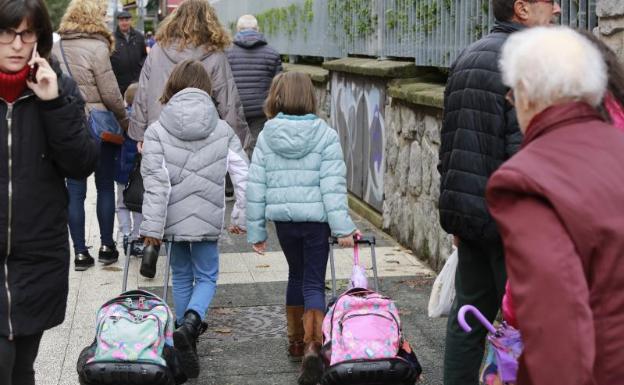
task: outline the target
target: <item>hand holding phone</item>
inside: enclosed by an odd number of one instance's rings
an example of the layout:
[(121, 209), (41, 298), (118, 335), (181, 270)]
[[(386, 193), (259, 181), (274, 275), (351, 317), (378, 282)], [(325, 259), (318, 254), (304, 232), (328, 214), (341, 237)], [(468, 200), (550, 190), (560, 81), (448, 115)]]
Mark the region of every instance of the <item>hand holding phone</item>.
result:
[(30, 68), (27, 80), (31, 82), (36, 84), (37, 80), (36, 76), (39, 65), (32, 59), (34, 59), (39, 56), (37, 50), (37, 43), (35, 43), (33, 49), (31, 58), (29, 62), (30, 64)]
[(45, 58), (40, 57), (35, 43), (31, 59), (28, 63), (30, 68), (27, 80), (27, 85), (42, 101), (48, 101), (57, 98), (59, 95), (59, 90), (58, 77), (56, 73)]

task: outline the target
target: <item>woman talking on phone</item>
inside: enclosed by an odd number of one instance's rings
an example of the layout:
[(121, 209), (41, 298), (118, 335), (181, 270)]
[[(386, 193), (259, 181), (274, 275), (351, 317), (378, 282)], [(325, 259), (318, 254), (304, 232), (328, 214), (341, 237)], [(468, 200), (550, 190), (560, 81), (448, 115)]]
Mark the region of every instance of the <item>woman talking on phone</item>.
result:
[(0, 0), (0, 123), (0, 385), (30, 385), (35, 383), (33, 366), (43, 332), (63, 322), (68, 292), (69, 252), (67, 221), (67, 196), (65, 177), (84, 178), (94, 170), (98, 156), (97, 148), (85, 126), (84, 104), (75, 83), (70, 79), (62, 75), (58, 66), (51, 66), (48, 59), (52, 44), (52, 27), (44, 0)]

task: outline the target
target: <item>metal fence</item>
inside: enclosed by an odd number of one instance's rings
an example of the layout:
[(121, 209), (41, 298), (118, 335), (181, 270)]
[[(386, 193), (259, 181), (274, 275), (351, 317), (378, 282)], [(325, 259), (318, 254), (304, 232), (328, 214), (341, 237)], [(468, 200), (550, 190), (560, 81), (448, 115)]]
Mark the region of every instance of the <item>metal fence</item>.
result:
[[(414, 58), (416, 65), (448, 67), (463, 48), (485, 35), (492, 27), (494, 21), (490, 0), (217, 0), (214, 5), (222, 22), (234, 31), (237, 18), (243, 14), (250, 13), (257, 16), (262, 30), (272, 45), (282, 54), (327, 57), (342, 57), (353, 55), (376, 57)], [(561, 0), (560, 4), (562, 8), (560, 23), (576, 28), (590, 29), (596, 26), (595, 0)]]

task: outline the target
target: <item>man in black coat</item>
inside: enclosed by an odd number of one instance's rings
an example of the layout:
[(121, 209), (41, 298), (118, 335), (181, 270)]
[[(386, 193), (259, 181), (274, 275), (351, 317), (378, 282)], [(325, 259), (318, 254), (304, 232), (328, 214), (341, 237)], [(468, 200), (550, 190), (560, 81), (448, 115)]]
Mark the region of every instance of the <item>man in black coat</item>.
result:
[(251, 143), (250, 148), (252, 152), (259, 135), (266, 121), (266, 117), (263, 111), (263, 106), (274, 76), (282, 71), (282, 65), (280, 55), (272, 48), (268, 44), (263, 34), (259, 32), (257, 19), (251, 15), (244, 15), (239, 18), (237, 25), (238, 32), (234, 39), (234, 45), (226, 52), (244, 109), (245, 115), (251, 134)]
[(120, 90), (123, 95), (130, 84), (139, 80), (140, 73), (147, 54), (146, 46), (144, 37), (140, 32), (135, 30), (131, 25), (132, 17), (130, 13), (126, 11), (122, 11), (117, 16), (118, 25), (115, 32), (115, 50), (111, 58), (111, 62), (113, 70), (117, 79)]
[(501, 305), (506, 279), (503, 246), (494, 221), (487, 209), (484, 193), (488, 179), (495, 170), (518, 150), (522, 140), (513, 106), (505, 99), (509, 89), (503, 85), (498, 65), (501, 48), (509, 34), (527, 27), (551, 24), (562, 10), (554, 0), (493, 0), (493, 9), (496, 23), (490, 34), (465, 49), (452, 66), (445, 92), (444, 113), (438, 169), (441, 175), (439, 206), (441, 224), (445, 231), (455, 236), (459, 254), (456, 278), (456, 298), (448, 319), (444, 367), (444, 385), (477, 385), (479, 368), (483, 357), (486, 330), (475, 322), (471, 334), (461, 330), (457, 321), (457, 313), (460, 307), (467, 304), (475, 305), (490, 321), (495, 318)]

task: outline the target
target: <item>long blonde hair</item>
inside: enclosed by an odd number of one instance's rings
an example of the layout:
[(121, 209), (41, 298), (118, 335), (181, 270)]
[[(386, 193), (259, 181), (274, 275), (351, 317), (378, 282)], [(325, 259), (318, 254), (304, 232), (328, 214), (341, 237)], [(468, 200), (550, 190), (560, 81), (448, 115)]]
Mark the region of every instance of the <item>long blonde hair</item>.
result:
[(223, 50), (231, 44), (231, 38), (229, 34), (220, 23), (214, 9), (207, 0), (184, 0), (173, 13), (167, 16), (158, 29), (155, 39), (161, 46), (166, 47), (176, 44), (177, 49), (182, 50), (190, 46), (195, 47), (203, 46), (207, 52)]
[(114, 39), (105, 22), (107, 3), (103, 0), (72, 0), (62, 18), (58, 32), (60, 35), (74, 33), (98, 34), (104, 37), (109, 43), (109, 49), (112, 53), (114, 49)]

